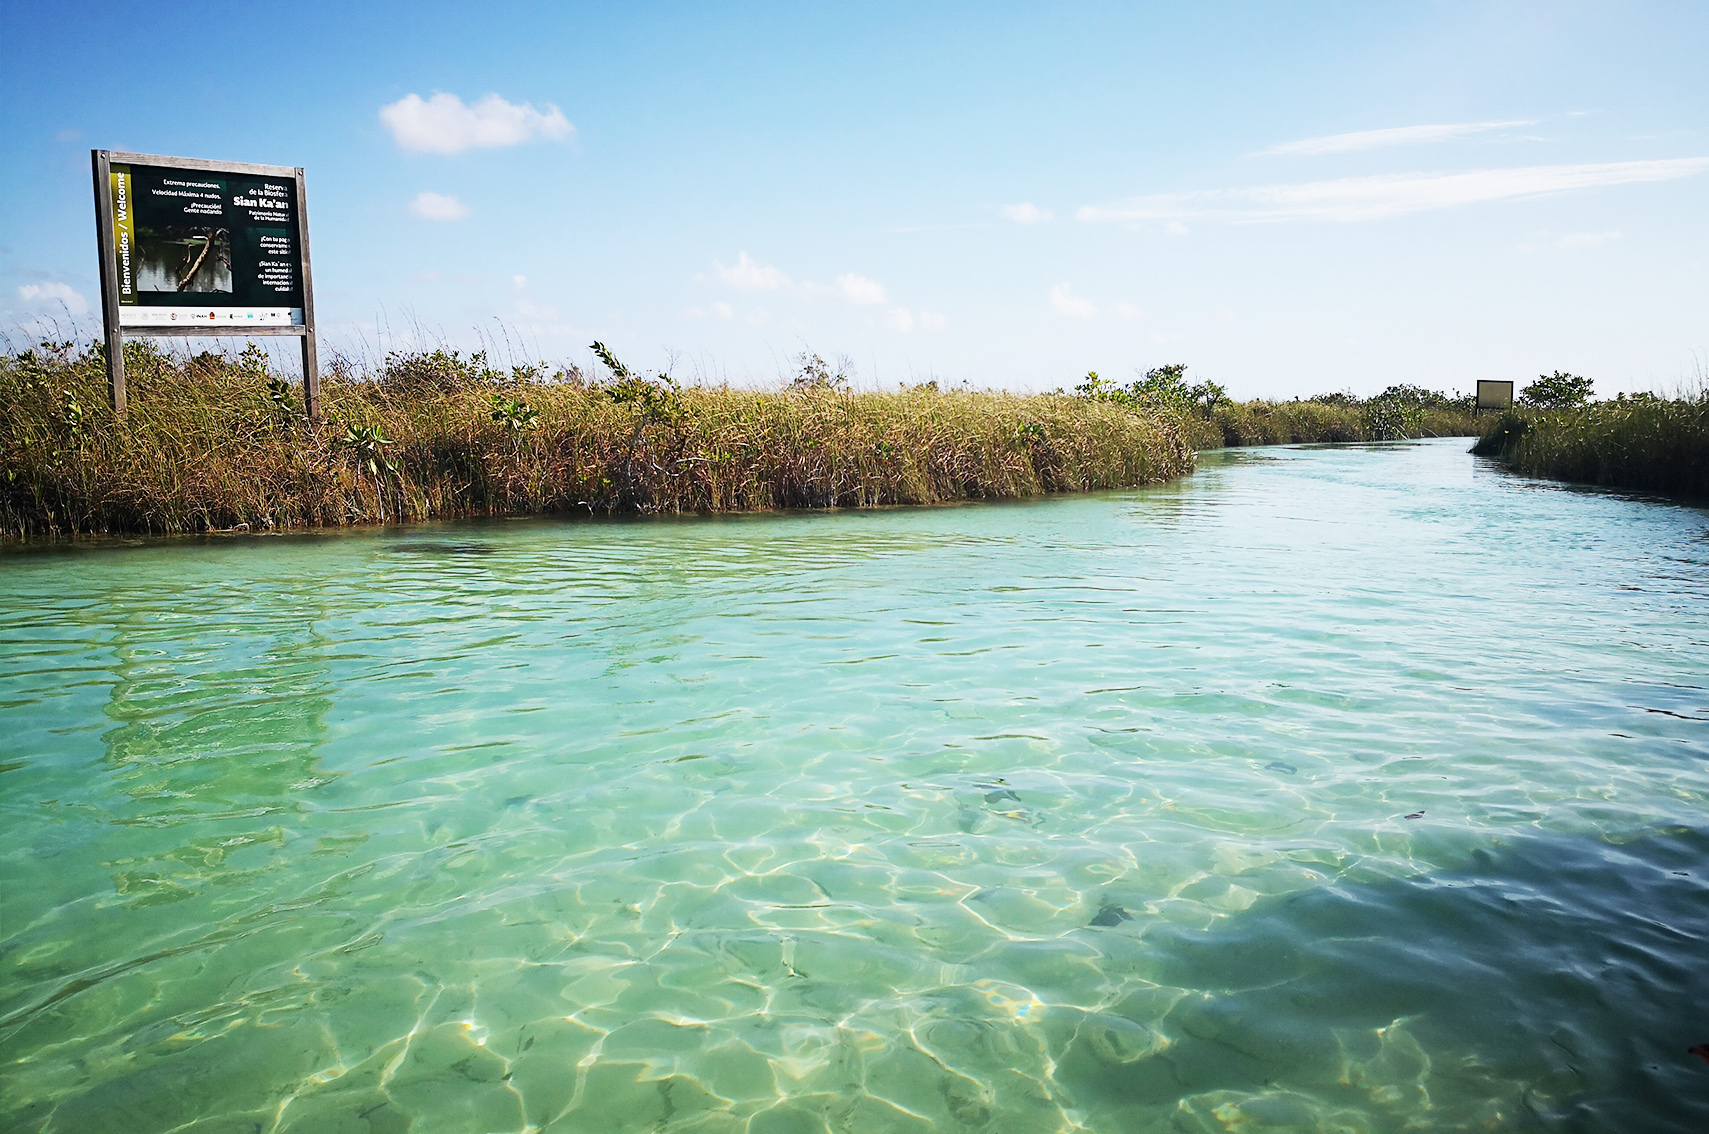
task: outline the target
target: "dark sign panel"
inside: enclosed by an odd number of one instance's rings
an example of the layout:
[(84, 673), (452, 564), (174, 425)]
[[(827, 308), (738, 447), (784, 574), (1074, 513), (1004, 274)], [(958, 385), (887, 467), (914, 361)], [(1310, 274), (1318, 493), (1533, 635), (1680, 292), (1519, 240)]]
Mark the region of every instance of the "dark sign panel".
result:
[(126, 327), (199, 326), (292, 326), (304, 323), (302, 244), (294, 178), (116, 163), (109, 166), (112, 227), (120, 324)]

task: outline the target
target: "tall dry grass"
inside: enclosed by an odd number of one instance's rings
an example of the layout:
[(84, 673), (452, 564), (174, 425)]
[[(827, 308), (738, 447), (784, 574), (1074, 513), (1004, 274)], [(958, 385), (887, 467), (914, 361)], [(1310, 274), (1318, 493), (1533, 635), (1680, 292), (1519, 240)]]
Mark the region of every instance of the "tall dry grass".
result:
[(1178, 417), (1058, 395), (1029, 396), (916, 387), (891, 393), (852, 392), (827, 384), (771, 391), (686, 387), (640, 378), (598, 384), (573, 371), (550, 381), (531, 369), (504, 374), (440, 352), (397, 359), (369, 378), (330, 377), (323, 385), (328, 422), (317, 427), (304, 421), (292, 393), (253, 356), (170, 356), (141, 341), (126, 344), (131, 415), (118, 423), (106, 408), (104, 366), (99, 349), (52, 343), (0, 358), (0, 531), (9, 538), (104, 533), (168, 533), (240, 527), (259, 529), (536, 513), (682, 512), (916, 504), (1121, 487), (1160, 481), (1191, 471), (1193, 453)]

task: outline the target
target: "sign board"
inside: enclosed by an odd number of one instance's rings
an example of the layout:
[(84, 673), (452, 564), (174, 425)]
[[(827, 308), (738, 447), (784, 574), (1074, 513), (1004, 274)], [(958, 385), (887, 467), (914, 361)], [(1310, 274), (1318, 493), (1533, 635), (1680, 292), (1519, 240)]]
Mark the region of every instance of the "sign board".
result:
[(1476, 384), (1476, 412), (1488, 410), (1504, 410), (1512, 407), (1514, 397), (1514, 381), (1503, 381), (1478, 380)]
[(303, 340), (305, 398), (312, 418), (320, 411), (303, 169), (111, 152), (92, 152), (110, 388), (115, 411), (124, 414), (123, 336), (128, 335), (295, 335)]

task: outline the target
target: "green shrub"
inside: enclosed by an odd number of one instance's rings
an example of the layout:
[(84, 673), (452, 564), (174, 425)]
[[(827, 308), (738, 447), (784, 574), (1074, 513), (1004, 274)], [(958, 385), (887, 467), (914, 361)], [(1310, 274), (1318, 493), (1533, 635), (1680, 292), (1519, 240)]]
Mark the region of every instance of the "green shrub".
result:
[(1593, 380), (1555, 370), (1551, 375), (1540, 375), (1537, 381), (1528, 385), (1521, 390), (1519, 400), (1522, 404), (1544, 410), (1568, 409), (1585, 405), (1592, 396)]

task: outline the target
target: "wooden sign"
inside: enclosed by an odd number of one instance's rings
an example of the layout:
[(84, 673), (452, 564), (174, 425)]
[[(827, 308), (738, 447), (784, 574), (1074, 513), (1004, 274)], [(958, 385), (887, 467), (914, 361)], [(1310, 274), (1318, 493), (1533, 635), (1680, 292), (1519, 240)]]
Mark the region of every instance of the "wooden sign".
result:
[(92, 155), (109, 391), (113, 409), (122, 419), (126, 410), (123, 337), (205, 335), (240, 337), (283, 334), (301, 339), (304, 398), (310, 418), (320, 420), (321, 410), (303, 169), (94, 150)]
[(1514, 397), (1514, 381), (1502, 381), (1478, 380), (1476, 384), (1476, 412), (1481, 413), (1487, 410), (1504, 410), (1512, 407)]

